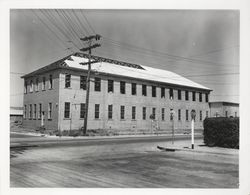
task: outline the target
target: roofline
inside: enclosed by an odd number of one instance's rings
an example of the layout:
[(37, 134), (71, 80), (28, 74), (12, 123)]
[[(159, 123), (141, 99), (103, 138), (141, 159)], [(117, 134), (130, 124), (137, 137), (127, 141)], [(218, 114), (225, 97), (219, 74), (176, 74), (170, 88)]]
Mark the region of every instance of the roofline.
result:
[[(62, 66), (66, 63), (64, 61), (68, 59), (70, 59), (71, 56), (77, 56), (75, 57), (84, 56), (88, 56), (88, 54), (77, 52), (67, 56), (48, 65), (32, 72), (25, 75), (21, 76), (21, 78), (26, 78), (30, 77), (54, 70), (60, 69), (79, 70), (84, 72), (87, 71), (82, 69), (66, 66)], [(208, 91), (210, 92), (214, 90), (197, 87), (187, 86), (186, 85), (176, 84), (164, 82), (156, 81), (145, 79), (138, 78), (121, 75), (116, 74), (106, 73), (100, 72), (100, 74), (105, 75), (111, 75), (115, 77), (132, 78), (135, 80), (145, 81), (149, 82), (153, 82), (162, 84), (166, 84), (172, 86), (176, 86), (185, 87), (189, 89), (198, 89), (204, 91)], [(100, 57), (101, 60), (114, 61), (108, 63), (112, 63), (121, 65), (125, 63), (127, 62), (117, 61), (119, 60), (113, 60), (106, 58)], [(126, 63), (129, 64), (130, 66), (134, 66), (138, 64)], [(97, 56), (92, 56), (94, 59), (99, 57)], [(49, 67), (53, 65), (55, 65), (55, 67)], [(118, 64), (121, 63), (123, 63), (122, 64)]]
[(224, 105), (235, 105), (239, 106), (239, 103), (232, 102), (220, 101), (215, 101), (213, 102), (209, 102), (209, 104), (218, 103), (222, 103)]

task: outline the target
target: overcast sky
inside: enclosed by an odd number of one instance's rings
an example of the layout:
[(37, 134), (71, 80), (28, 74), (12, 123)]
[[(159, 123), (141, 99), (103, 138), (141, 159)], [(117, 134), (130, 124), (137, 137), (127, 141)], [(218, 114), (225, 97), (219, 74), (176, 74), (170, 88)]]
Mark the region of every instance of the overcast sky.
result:
[(60, 10), (57, 12), (54, 10), (10, 10), (10, 17), (10, 89), (10, 102), (11, 106), (22, 106), (23, 81), (20, 76), (47, 65), (66, 56), (73, 52), (77, 52), (80, 48), (85, 47), (79, 38), (92, 34), (97, 33), (104, 37), (100, 41), (102, 46), (93, 50), (93, 54), (134, 63), (140, 64), (172, 71), (196, 82), (212, 89), (210, 101), (224, 101), (239, 102), (239, 12), (231, 10), (202, 11), (186, 10), (122, 10)]

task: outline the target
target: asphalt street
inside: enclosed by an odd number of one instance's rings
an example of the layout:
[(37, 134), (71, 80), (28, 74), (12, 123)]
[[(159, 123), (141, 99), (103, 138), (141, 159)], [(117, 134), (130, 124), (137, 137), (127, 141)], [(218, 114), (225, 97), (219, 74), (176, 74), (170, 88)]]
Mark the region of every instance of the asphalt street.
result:
[[(102, 187), (107, 188), (213, 188), (238, 188), (238, 150), (218, 148), (210, 148), (203, 145), (202, 139), (196, 137), (194, 150), (189, 149), (190, 145), (190, 137), (180, 137), (172, 144), (170, 136), (148, 136), (147, 137), (99, 138), (87, 138), (68, 141), (60, 140), (66, 144), (51, 141), (46, 144), (35, 145), (33, 144), (25, 146), (23, 141), (21, 147), (15, 146), (10, 148), (10, 183), (11, 187), (60, 187), (97, 188)], [(163, 150), (159, 150), (157, 146), (168, 148), (176, 148), (176, 152), (167, 152)], [(37, 141), (38, 138), (29, 137), (34, 141), (30, 143), (39, 143), (44, 141)]]

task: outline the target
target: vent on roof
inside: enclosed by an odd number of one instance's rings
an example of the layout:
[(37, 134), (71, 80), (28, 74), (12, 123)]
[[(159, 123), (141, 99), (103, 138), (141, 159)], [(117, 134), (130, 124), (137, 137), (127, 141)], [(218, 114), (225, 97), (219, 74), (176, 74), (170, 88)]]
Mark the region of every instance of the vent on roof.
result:
[[(123, 66), (139, 69), (140, 69), (144, 70), (145, 69), (141, 66), (137, 64), (129, 63), (116, 60), (105, 58), (97, 56), (90, 55), (92, 56), (90, 57), (96, 61), (103, 62), (105, 62), (110, 63)], [(75, 53), (74, 56), (88, 58), (89, 55), (84, 53)]]

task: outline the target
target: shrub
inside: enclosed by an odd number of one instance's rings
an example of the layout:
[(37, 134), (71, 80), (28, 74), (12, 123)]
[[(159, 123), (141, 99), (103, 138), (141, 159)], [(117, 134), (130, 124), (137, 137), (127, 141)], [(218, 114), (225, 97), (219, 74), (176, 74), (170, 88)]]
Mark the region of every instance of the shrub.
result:
[(216, 118), (206, 118), (204, 121), (204, 143), (209, 146), (215, 146), (231, 148), (239, 148), (239, 118), (229, 118), (220, 117)]

